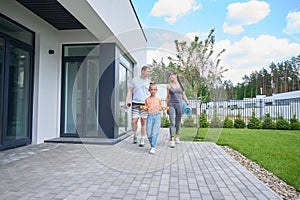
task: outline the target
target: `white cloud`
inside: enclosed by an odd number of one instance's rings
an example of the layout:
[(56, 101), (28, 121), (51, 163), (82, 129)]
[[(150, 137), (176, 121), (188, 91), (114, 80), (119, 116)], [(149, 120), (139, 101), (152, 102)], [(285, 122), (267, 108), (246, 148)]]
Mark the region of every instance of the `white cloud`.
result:
[(249, 25), (257, 23), (264, 18), (269, 15), (270, 11), (270, 5), (263, 1), (251, 0), (249, 1), (244, 3), (240, 3), (240, 2), (230, 4), (227, 8), (228, 12), (227, 13), (227, 20), (223, 25), (223, 30), (225, 33), (232, 34), (238, 34), (244, 31), (243, 27)]
[(262, 69), (263, 67), (268, 68), (272, 61), (276, 63), (282, 61), (289, 60), (292, 56), (296, 56), (300, 54), (300, 44), (295, 43), (291, 43), (286, 39), (277, 38), (273, 36), (267, 35), (261, 35), (256, 38), (244, 37), (239, 41), (235, 43), (232, 43), (228, 40), (224, 40), (216, 43), (215, 49), (217, 53), (222, 49), (226, 49), (225, 53), (221, 57), (222, 60), (221, 65), (230, 70), (225, 74), (225, 79), (231, 79), (233, 83), (237, 83), (242, 81), (242, 76), (247, 75), (256, 70)]
[(176, 55), (176, 50), (174, 42), (172, 43), (166, 42), (162, 44), (162, 46), (148, 50), (147, 51), (147, 63), (151, 64), (154, 58), (157, 62), (160, 62), (162, 58), (167, 65), (168, 61), (168, 57), (175, 57)]
[(160, 42), (159, 46), (154, 46), (150, 41), (149, 44), (151, 45), (148, 45), (149, 49), (147, 51), (147, 63), (152, 63), (153, 59), (157, 60), (155, 61), (160, 61), (162, 58), (167, 65), (168, 63), (168, 57), (176, 57), (176, 49), (174, 41), (176, 39), (180, 41), (192, 42), (194, 40), (195, 36), (199, 36), (202, 41), (201, 37), (206, 38), (209, 33), (207, 32), (203, 32), (197, 31), (199, 32), (190, 32), (185, 35), (180, 35), (180, 34), (173, 38), (174, 33), (172, 34), (168, 32), (156, 32), (152, 34), (151, 40), (158, 41), (165, 41), (161, 43)]
[(199, 38), (200, 32), (190, 32), (185, 35), (191, 40), (194, 40), (197, 35)]
[(234, 26), (234, 25), (229, 26), (227, 22), (226, 21), (223, 25), (223, 30), (224, 32), (229, 34), (233, 34), (235, 35), (240, 33), (244, 31), (244, 30), (243, 26), (239, 25)]
[(284, 30), (285, 33), (290, 34), (299, 34), (300, 32), (300, 11), (298, 12), (289, 12), (286, 18), (287, 25), (285, 29)]
[[(263, 67), (268, 68), (272, 61), (275, 63), (291, 59), (291, 57), (296, 56), (300, 54), (300, 44), (296, 43), (290, 43), (286, 38), (276, 38), (275, 36), (267, 35), (261, 35), (256, 38), (250, 37), (244, 37), (238, 41), (233, 43), (228, 39), (216, 42), (214, 47), (215, 53), (219, 53), (223, 49), (227, 49), (221, 56), (221, 61), (220, 66), (223, 66), (229, 70), (224, 75), (226, 80), (231, 80), (235, 84), (242, 81), (242, 77), (245, 75), (249, 75), (256, 70), (260, 71)], [(169, 33), (159, 32), (151, 35), (154, 35), (150, 39), (154, 41), (162, 41), (159, 43), (151, 43), (147, 52), (147, 62), (151, 64), (153, 59), (159, 61), (163, 58), (166, 64), (168, 63), (167, 57), (171, 56), (173, 59), (176, 55), (176, 51), (174, 41), (173, 34)], [(195, 35), (206, 38), (208, 33), (191, 32), (184, 35), (176, 35), (176, 39), (180, 41), (192, 41)]]
[(201, 4), (196, 4), (195, 0), (158, 0), (154, 5), (152, 9), (150, 14), (157, 17), (166, 16), (168, 16), (164, 18), (166, 22), (170, 24), (174, 24), (179, 16), (183, 16), (189, 13), (189, 12), (198, 10), (201, 6)]
[(185, 36), (186, 38), (182, 38), (186, 40), (187, 38), (190, 39), (192, 42), (195, 38), (195, 36), (197, 36), (201, 39), (199, 40), (203, 40), (206, 39), (209, 34), (209, 32), (203, 32), (198, 31), (194, 32), (189, 32), (185, 34)]

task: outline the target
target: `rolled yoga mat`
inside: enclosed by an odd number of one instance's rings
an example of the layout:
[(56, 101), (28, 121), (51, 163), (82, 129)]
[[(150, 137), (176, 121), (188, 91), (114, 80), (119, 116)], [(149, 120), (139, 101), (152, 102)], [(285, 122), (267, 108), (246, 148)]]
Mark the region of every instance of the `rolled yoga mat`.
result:
[(183, 103), (183, 113), (187, 115), (190, 115), (192, 112), (191, 108), (189, 108), (187, 104), (184, 102)]

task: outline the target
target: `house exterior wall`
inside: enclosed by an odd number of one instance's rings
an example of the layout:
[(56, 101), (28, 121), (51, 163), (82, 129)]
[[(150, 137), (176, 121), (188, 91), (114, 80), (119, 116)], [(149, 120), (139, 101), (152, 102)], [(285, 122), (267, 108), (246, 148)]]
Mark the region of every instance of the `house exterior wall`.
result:
[[(132, 52), (137, 47), (131, 45), (131, 38), (118, 38), (117, 34), (121, 31), (118, 27), (127, 24), (122, 20), (134, 21), (138, 19), (133, 15), (134, 11), (130, 6), (130, 1), (112, 1), (121, 3), (123, 7), (111, 8), (107, 8), (110, 4), (105, 1), (94, 1), (74, 0), (70, 1), (64, 0), (59, 0), (80, 22), (88, 28), (88, 30), (78, 30), (62, 31), (58, 30), (25, 8), (15, 1), (9, 0), (0, 0), (0, 13), (29, 29), (35, 33), (34, 81), (33, 111), (32, 124), (32, 143), (40, 143), (48, 139), (55, 138), (60, 136), (61, 77), (62, 44), (86, 43), (105, 42), (108, 36), (114, 36), (113, 41), (120, 45), (122, 50), (126, 52), (132, 53), (131, 58), (137, 65), (146, 61), (146, 51)], [(140, 31), (134, 31), (132, 37), (139, 42), (135, 45), (140, 45), (140, 49), (145, 49), (146, 44), (146, 40)], [(111, 17), (111, 13), (119, 14), (122, 8), (122, 16), (107, 20)], [(137, 20), (130, 28), (131, 29), (139, 29)], [(49, 49), (54, 50), (54, 54), (48, 54)], [(97, 7), (97, 12), (93, 11), (94, 10), (91, 6)], [(103, 12), (104, 10), (108, 10), (112, 13)], [(123, 16), (129, 13), (126, 18)], [(121, 27), (125, 31), (126, 27)]]
[[(75, 15), (78, 21), (79, 21), (100, 41), (107, 43), (115, 42), (120, 47), (122, 51), (130, 54), (130, 58), (134, 60), (138, 63), (137, 68), (145, 64), (147, 60), (146, 55), (147, 42), (145, 36), (129, 0), (128, 1), (112, 0), (109, 1), (105, 0), (58, 0), (74, 17)], [(137, 70), (138, 73), (141, 70)]]

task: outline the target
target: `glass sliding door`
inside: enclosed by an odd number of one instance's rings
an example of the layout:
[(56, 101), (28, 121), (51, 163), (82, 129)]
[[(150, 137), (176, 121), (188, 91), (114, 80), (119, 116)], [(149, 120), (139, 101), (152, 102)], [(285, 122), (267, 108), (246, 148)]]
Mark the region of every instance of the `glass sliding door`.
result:
[(119, 109), (118, 114), (118, 120), (119, 134), (127, 131), (127, 115), (132, 114), (123, 110), (125, 109), (122, 109), (124, 105), (126, 100), (127, 90), (127, 85), (126, 72), (126, 68), (120, 64), (119, 67), (119, 81), (118, 85), (119, 91), (119, 104), (120, 104), (118, 108)]
[(32, 113), (33, 91), (33, 67), (35, 34), (21, 25), (0, 14), (0, 150), (2, 150), (23, 145), (30, 144), (32, 136), (31, 129), (32, 131)]
[(62, 103), (63, 107), (62, 118), (62, 129), (61, 136), (82, 137), (97, 137), (99, 133), (98, 113), (99, 109), (99, 93), (98, 89), (99, 67), (99, 58), (74, 58), (66, 59), (63, 66), (63, 97)]
[(128, 58), (123, 55), (120, 55), (119, 60), (119, 64), (117, 69), (118, 71), (118, 79), (119, 77), (117, 88), (118, 86), (118, 95), (119, 97), (118, 102), (119, 104), (117, 108), (118, 126), (118, 134), (120, 135), (130, 130), (131, 128), (131, 120), (132, 118), (131, 107), (126, 113), (123, 108), (125, 103), (128, 89), (128, 83), (131, 82), (133, 75), (133, 64)]
[[(131, 129), (131, 113), (124, 111), (123, 107), (127, 93), (128, 87), (128, 82), (133, 78), (133, 63), (127, 57), (120, 55), (120, 51), (115, 44), (111, 43), (100, 44), (83, 44), (63, 45), (62, 87), (61, 134), (62, 137), (111, 138), (117, 138)], [(120, 56), (119, 59), (116, 55)]]
[(99, 95), (100, 95), (98, 86), (100, 71), (99, 62), (99, 58), (89, 58), (85, 61), (87, 62), (86, 68), (87, 70), (86, 76), (87, 74), (87, 84), (86, 91), (87, 89), (86, 100), (86, 110), (85, 108), (86, 114), (86, 125), (87, 123), (86, 132), (86, 137), (98, 137), (99, 135), (99, 120), (98, 122), (99, 116)]
[[(3, 97), (4, 75), (4, 52), (5, 46), (4, 39), (0, 37), (0, 119), (3, 119), (3, 108), (2, 110), (3, 104)], [(0, 145), (2, 142), (2, 132), (1, 134), (2, 126), (2, 120), (0, 120)]]
[[(82, 62), (80, 61), (74, 62), (76, 61), (72, 62), (66, 62), (64, 65), (64, 93), (63, 95), (64, 99), (63, 101), (64, 109), (62, 113), (63, 115), (63, 135), (77, 135), (77, 129), (81, 126), (80, 121), (76, 120), (77, 116), (75, 116), (75, 119), (73, 118), (72, 105), (73, 88), (74, 86), (76, 75), (80, 67)], [(77, 110), (78, 118), (80, 118), (81, 113), (81, 109), (76, 109), (82, 107), (81, 102), (82, 101), (77, 101), (73, 108)], [(81, 92), (78, 88), (78, 92), (77, 90), (74, 95), (76, 96), (80, 96), (81, 98)], [(80, 79), (80, 77), (77, 78)], [(77, 128), (76, 126), (77, 123)]]
[(7, 131), (6, 140), (9, 141), (26, 138), (30, 136), (28, 125), (29, 127), (29, 123), (30, 98), (30, 76), (31, 56), (30, 52), (19, 47), (15, 45), (11, 44), (9, 47), (9, 74), (8, 81), (9, 79), (8, 90), (8, 96), (7, 127)]

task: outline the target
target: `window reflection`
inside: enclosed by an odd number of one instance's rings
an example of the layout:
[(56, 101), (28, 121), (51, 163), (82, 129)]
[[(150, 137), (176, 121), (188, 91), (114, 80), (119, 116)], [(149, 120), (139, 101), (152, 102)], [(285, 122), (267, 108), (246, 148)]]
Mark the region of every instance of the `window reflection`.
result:
[(131, 129), (131, 111), (127, 112), (123, 109), (125, 102), (128, 89), (128, 85), (129, 81), (131, 81), (133, 75), (132, 71), (133, 67), (133, 64), (126, 57), (122, 56), (120, 56), (119, 69), (119, 80), (118, 84), (119, 92), (119, 103), (118, 118), (119, 134), (121, 134)]
[(30, 45), (33, 45), (34, 43), (34, 34), (26, 29), (12, 22), (4, 17), (3, 18), (0, 14), (0, 32), (2, 32), (21, 41)]
[[(0, 97), (3, 97), (3, 92), (4, 76), (4, 44), (5, 46), (4, 42), (4, 39), (2, 38), (0, 38)], [(2, 98), (0, 98), (0, 119), (3, 119), (2, 112), (3, 114), (2, 107)], [(2, 135), (1, 133), (2, 127), (2, 120), (0, 120), (0, 142), (2, 139), (1, 140)]]
[(28, 132), (28, 125), (27, 121), (28, 117), (29, 93), (29, 80), (30, 58), (30, 53), (24, 50), (14, 46), (10, 44), (10, 53), (9, 76), (9, 91), (8, 114), (7, 140), (12, 140), (24, 138), (28, 137), (29, 133)]

